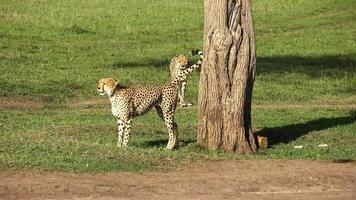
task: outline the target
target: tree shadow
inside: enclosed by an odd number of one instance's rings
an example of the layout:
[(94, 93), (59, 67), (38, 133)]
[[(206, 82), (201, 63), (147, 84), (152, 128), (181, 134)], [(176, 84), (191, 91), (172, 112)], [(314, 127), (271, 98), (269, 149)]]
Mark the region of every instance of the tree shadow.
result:
[(325, 55), (321, 56), (306, 57), (298, 56), (273, 56), (257, 57), (257, 74), (280, 73), (289, 73), (293, 72), (306, 74), (312, 77), (319, 77), (332, 76), (345, 75), (345, 73), (355, 73), (356, 69), (356, 55)]
[[(343, 75), (346, 73), (355, 73), (356, 69), (356, 55), (325, 55), (321, 56), (311, 56), (307, 57), (299, 56), (257, 56), (257, 74), (280, 73), (289, 73), (293, 72), (298, 73), (303, 73), (309, 75), (313, 77), (334, 76)], [(173, 56), (169, 57), (168, 56), (165, 58), (152, 58), (152, 57), (134, 60), (117, 61), (113, 63), (109, 64), (109, 67), (118, 68), (151, 67), (158, 68), (168, 68), (170, 61)], [(195, 56), (190, 56), (191, 58), (190, 64), (195, 63), (198, 58)]]
[(110, 67), (117, 68), (126, 68), (143, 67), (147, 67), (162, 68), (166, 68), (168, 67), (170, 63), (170, 59), (168, 58), (163, 59), (149, 58), (145, 58), (147, 59), (142, 59), (131, 61), (130, 60), (126, 61), (117, 61), (111, 64), (110, 63)]
[[(116, 61), (108, 66), (116, 68), (122, 68), (126, 69), (126, 68), (145, 67), (164, 68), (168, 68), (169, 65), (171, 60), (174, 56), (169, 57), (160, 59), (154, 58), (150, 58), (140, 59), (132, 61), (128, 60), (129, 61)], [(191, 65), (197, 62), (198, 58), (199, 57), (195, 56), (188, 55), (189, 59), (189, 64), (187, 65)]]
[(356, 122), (356, 111), (352, 111), (349, 116), (344, 117), (328, 118), (322, 118), (310, 121), (304, 123), (294, 124), (278, 127), (269, 128), (265, 128), (257, 132), (256, 131), (256, 135), (267, 137), (268, 139), (269, 147), (281, 143), (288, 143), (302, 136), (314, 131), (318, 131), (323, 130), (341, 125), (350, 124)]

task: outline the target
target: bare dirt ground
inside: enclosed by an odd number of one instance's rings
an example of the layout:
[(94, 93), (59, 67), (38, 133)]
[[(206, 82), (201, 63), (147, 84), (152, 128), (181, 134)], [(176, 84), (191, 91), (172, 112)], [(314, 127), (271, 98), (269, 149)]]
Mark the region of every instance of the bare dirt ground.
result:
[[(350, 109), (356, 109), (356, 103), (352, 100), (349, 101), (345, 100), (331, 100), (326, 102), (312, 102), (309, 104), (274, 104), (262, 105), (254, 104), (253, 107), (259, 109), (292, 109), (313, 108), (327, 108)], [(32, 99), (27, 97), (5, 96), (0, 96), (0, 108), (9, 109), (18, 109), (16, 108), (25, 109), (31, 109), (42, 108), (45, 106), (46, 102), (45, 98), (41, 100)], [(87, 106), (104, 105), (110, 105), (110, 101), (106, 98), (92, 98), (84, 100), (80, 99), (75, 99), (70, 102), (69, 105), (70, 108), (78, 108)]]
[(0, 108), (39, 108), (43, 107), (43, 102), (37, 101), (33, 99), (25, 97), (20, 97), (4, 96), (0, 96)]
[(82, 173), (76, 174), (72, 173), (52, 172), (20, 172), (6, 171), (0, 172), (0, 199), (205, 199), (314, 199), (356, 199), (356, 162), (337, 163), (329, 161), (285, 160), (223, 160), (221, 161), (208, 161), (165, 172), (144, 172), (136, 173), (132, 172), (90, 173)]
[[(242, 161), (225, 160), (221, 161), (209, 161), (198, 163), (179, 169), (163, 172), (146, 172), (136, 173), (130, 172), (92, 173), (78, 173), (19, 171), (0, 171), (0, 199), (86, 199), (175, 199), (241, 199), (289, 199), (356, 199), (356, 162), (337, 163), (329, 161), (285, 160), (248, 160)], [(0, 108), (11, 109), (29, 109), (40, 108), (44, 107), (44, 102), (26, 98), (0, 97)], [(73, 101), (70, 107), (78, 107), (110, 104), (106, 99), (91, 99), (84, 101)], [(322, 104), (308, 105), (308, 107), (338, 108), (356, 108), (355, 103), (343, 104), (326, 103)], [(255, 105), (256, 108), (266, 108), (270, 109), (279, 108), (298, 109), (307, 105)]]
[[(352, 109), (356, 108), (356, 104), (352, 101), (346, 101), (330, 100), (332, 101), (324, 102), (313, 102), (309, 104), (272, 104), (264, 105), (266, 104), (260, 105), (254, 104), (253, 107), (259, 109), (292, 109), (313, 108), (337, 108)], [(69, 107), (75, 107), (73, 108), (86, 106), (103, 105), (110, 105), (110, 101), (106, 98), (91, 98), (93, 99), (81, 100), (74, 100), (70, 103)]]

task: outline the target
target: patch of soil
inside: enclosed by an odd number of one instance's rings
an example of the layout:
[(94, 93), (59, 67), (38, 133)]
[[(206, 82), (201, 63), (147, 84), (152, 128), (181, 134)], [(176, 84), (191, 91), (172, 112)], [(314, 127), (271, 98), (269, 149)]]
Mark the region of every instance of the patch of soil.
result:
[(291, 160), (223, 160), (221, 161), (209, 161), (166, 172), (143, 172), (139, 173), (127, 172), (116, 172), (92, 174), (88, 173), (81, 173), (77, 174), (56, 172), (0, 172), (0, 199), (166, 199), (275, 199), (356, 199), (356, 162), (338, 163), (327, 161)]
[[(333, 102), (305, 104), (252, 104), (253, 108), (260, 109), (293, 109), (314, 108), (327, 108), (350, 109), (356, 109), (356, 104), (351, 102), (339, 102)], [(28, 97), (4, 96), (0, 96), (0, 108), (10, 108), (14, 109), (19, 108), (40, 108), (44, 107), (45, 103), (52, 101), (47, 99), (40, 100), (36, 100)], [(80, 99), (76, 99), (71, 101), (69, 105), (70, 108), (74, 108), (90, 106), (105, 105), (110, 105), (110, 102), (108, 98), (104, 97), (105, 98), (93, 98), (84, 100)]]
[(69, 106), (72, 107), (81, 107), (97, 105), (110, 105), (110, 101), (107, 97), (106, 95), (105, 98), (95, 98), (84, 100), (73, 100), (70, 104)]
[(294, 109), (313, 108), (328, 108), (335, 109), (333, 108), (344, 109), (356, 109), (356, 104), (256, 104), (251, 106), (254, 108), (261, 109)]
[[(356, 109), (356, 104), (354, 103), (346, 102), (328, 102), (324, 103), (306, 104), (253, 104), (252, 106), (253, 108), (262, 109), (294, 109), (313, 108), (329, 108), (350, 109)], [(70, 107), (82, 107), (86, 106), (105, 105), (110, 105), (110, 103), (109, 99), (105, 97), (103, 98), (95, 98), (84, 100), (74, 100), (70, 103)], [(197, 105), (193, 105), (193, 107), (195, 106)], [(190, 108), (192, 107), (188, 107), (186, 108)]]
[(12, 109), (21, 108), (40, 108), (44, 106), (44, 103), (41, 101), (36, 100), (31, 98), (25, 97), (6, 96), (0, 96), (0, 108), (14, 108)]

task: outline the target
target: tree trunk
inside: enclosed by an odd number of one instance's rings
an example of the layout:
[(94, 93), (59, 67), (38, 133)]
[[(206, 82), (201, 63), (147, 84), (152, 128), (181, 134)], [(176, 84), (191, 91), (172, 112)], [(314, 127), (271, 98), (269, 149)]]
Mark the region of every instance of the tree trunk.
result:
[(251, 116), (251, 110), (252, 92), (256, 65), (255, 42), (252, 20), (251, 4), (250, 0), (204, 0), (204, 7), (205, 22), (204, 27), (204, 57), (199, 86), (199, 93), (198, 106), (199, 113), (197, 142), (202, 146), (212, 149), (223, 149), (231, 152), (248, 153), (255, 152), (257, 148), (255, 137), (252, 131)]

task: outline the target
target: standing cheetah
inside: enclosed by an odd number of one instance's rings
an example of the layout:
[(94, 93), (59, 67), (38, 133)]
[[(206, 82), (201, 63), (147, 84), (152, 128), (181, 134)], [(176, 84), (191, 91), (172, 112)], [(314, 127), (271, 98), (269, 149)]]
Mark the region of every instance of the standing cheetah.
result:
[[(180, 73), (183, 70), (187, 69), (189, 58), (186, 56), (181, 54), (176, 56), (170, 61), (170, 66), (169, 66), (171, 78), (171, 80), (175, 79)], [(185, 97), (185, 93), (187, 82), (187, 77), (184, 79), (183, 79), (178, 82), (178, 102), (179, 106), (184, 107), (190, 106), (193, 104), (185, 102), (184, 97)], [(201, 51), (197, 49), (193, 49), (192, 51), (192, 55), (200, 55), (200, 58), (201, 60), (203, 55), (202, 51)]]
[(118, 139), (117, 146), (120, 147), (127, 146), (129, 139), (133, 117), (140, 115), (145, 113), (153, 107), (155, 107), (159, 116), (165, 123), (167, 127), (169, 135), (169, 139), (166, 148), (169, 149), (173, 149), (176, 144), (178, 136), (178, 129), (174, 117), (177, 101), (178, 92), (177, 91), (179, 81), (186, 79), (189, 73), (190, 73), (195, 69), (201, 66), (201, 59), (197, 63), (179, 72), (176, 77), (166, 84), (158, 86), (142, 87), (133, 87), (131, 88), (120, 85), (118, 81), (116, 81), (111, 78), (103, 78), (99, 80), (97, 90), (100, 95), (108, 95), (111, 102), (112, 114), (117, 118), (118, 128)]

